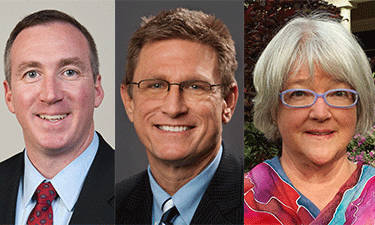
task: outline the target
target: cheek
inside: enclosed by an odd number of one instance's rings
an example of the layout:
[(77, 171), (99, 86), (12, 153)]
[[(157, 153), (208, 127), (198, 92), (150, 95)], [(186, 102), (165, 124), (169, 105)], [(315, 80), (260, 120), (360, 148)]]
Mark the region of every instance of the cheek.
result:
[(77, 103), (78, 108), (79, 107), (86, 106), (82, 108), (94, 108), (93, 106), (95, 103), (95, 89), (91, 86), (88, 84), (84, 85), (81, 85), (74, 88), (71, 87), (65, 88), (66, 97), (71, 96), (72, 100), (74, 99)]
[[(346, 128), (344, 129), (348, 130), (348, 135), (349, 135), (353, 136), (356, 128), (357, 120), (357, 112), (356, 108), (352, 108), (354, 109), (343, 110), (341, 113), (337, 113), (335, 117), (341, 127)], [(353, 133), (353, 135), (350, 134)]]
[[(18, 113), (22, 113), (23, 109), (19, 109), (22, 108), (28, 109), (31, 106), (38, 96), (37, 97), (37, 93), (35, 93), (35, 89), (24, 88), (20, 88), (16, 89), (14, 87), (12, 94), (12, 101), (15, 108), (16, 115)], [(22, 110), (21, 112), (19, 111)]]
[(222, 99), (218, 96), (214, 95), (215, 96), (209, 96), (206, 98), (201, 99), (196, 101), (192, 101), (191, 104), (188, 104), (189, 108), (195, 111), (201, 115), (211, 116), (218, 117), (218, 115), (222, 115), (225, 105)]
[(291, 131), (297, 130), (301, 127), (308, 117), (308, 114), (301, 111), (294, 109), (295, 110), (284, 109), (280, 109), (280, 107), (278, 111), (276, 123), (282, 136), (290, 134)]
[(145, 126), (148, 122), (156, 113), (161, 103), (157, 101), (144, 99), (142, 98), (133, 98), (134, 106), (133, 117), (134, 121), (133, 122), (134, 126)]

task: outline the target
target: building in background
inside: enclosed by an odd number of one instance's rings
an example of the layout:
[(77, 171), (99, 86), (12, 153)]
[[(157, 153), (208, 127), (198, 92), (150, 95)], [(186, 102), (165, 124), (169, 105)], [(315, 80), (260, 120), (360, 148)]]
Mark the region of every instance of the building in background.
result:
[(333, 4), (339, 8), (343, 17), (343, 24), (355, 35), (359, 38), (361, 44), (365, 51), (367, 56), (371, 59), (371, 65), (373, 73), (375, 73), (375, 43), (373, 40), (375, 33), (375, 0), (355, 0), (351, 1), (345, 0), (328, 0), (328, 2)]

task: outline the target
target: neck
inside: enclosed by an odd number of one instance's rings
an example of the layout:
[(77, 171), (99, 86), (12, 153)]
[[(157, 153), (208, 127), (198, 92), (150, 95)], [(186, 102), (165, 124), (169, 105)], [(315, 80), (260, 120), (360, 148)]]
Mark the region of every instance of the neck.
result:
[(313, 164), (315, 163), (300, 160), (298, 157), (291, 157), (288, 155), (283, 155), (280, 160), (282, 167), (287, 175), (293, 177), (297, 178), (300, 180), (310, 182), (324, 183), (329, 182), (336, 178), (339, 178), (343, 176), (347, 176), (347, 172), (354, 172), (356, 167), (354, 163), (350, 162), (345, 155), (337, 159), (328, 162), (323, 164)]
[(220, 147), (213, 151), (207, 156), (198, 162), (188, 165), (182, 165), (179, 163), (162, 161), (149, 156), (149, 162), (153, 177), (160, 186), (171, 196), (172, 196), (182, 187), (187, 183), (198, 175), (214, 160), (217, 154)]
[(91, 132), (83, 143), (78, 146), (74, 146), (73, 148), (67, 147), (69, 148), (62, 148), (57, 150), (55, 149), (44, 149), (42, 150), (26, 146), (27, 150), (27, 155), (29, 159), (33, 165), (45, 178), (50, 179), (54, 177), (62, 170), (73, 161), (82, 154), (91, 143), (93, 139), (93, 132)]
[(301, 161), (298, 157), (290, 157), (287, 154), (283, 155), (280, 159), (281, 165), (286, 174), (294, 186), (298, 190), (316, 205), (321, 210), (332, 200), (341, 187), (350, 177), (356, 169), (356, 165), (348, 160), (344, 154), (344, 156), (321, 165), (314, 164)]

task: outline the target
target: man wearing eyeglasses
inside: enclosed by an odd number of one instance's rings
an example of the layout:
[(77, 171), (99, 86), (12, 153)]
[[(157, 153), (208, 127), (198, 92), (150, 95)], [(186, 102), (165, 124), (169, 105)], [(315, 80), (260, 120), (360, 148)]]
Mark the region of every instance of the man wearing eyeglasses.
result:
[(129, 45), (125, 77), (121, 86), (121, 95), (128, 117), (134, 125), (140, 140), (146, 148), (149, 166), (147, 170), (120, 183), (116, 188), (116, 223), (139, 224), (243, 224), (243, 172), (242, 163), (238, 156), (222, 142), (222, 125), (229, 122), (234, 112), (238, 96), (237, 84), (234, 75), (237, 65), (233, 40), (226, 26), (213, 16), (201, 12), (179, 8), (174, 10), (163, 12), (154, 17), (147, 18), (138, 30), (134, 33)]

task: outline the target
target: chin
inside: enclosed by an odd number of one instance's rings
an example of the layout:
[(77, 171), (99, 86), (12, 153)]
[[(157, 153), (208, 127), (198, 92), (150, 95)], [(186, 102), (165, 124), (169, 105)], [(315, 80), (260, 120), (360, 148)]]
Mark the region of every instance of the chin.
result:
[(334, 162), (339, 160), (342, 157), (338, 157), (337, 155), (318, 155), (311, 157), (310, 160), (313, 164), (319, 166), (323, 166), (334, 163)]

